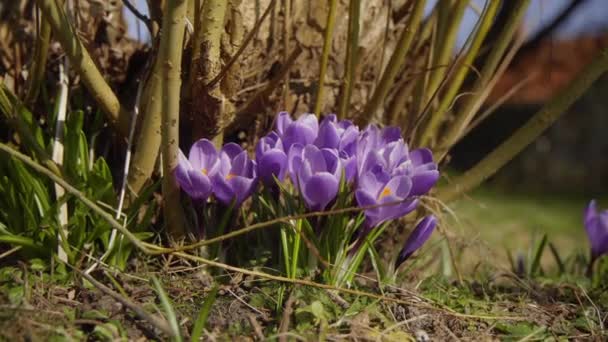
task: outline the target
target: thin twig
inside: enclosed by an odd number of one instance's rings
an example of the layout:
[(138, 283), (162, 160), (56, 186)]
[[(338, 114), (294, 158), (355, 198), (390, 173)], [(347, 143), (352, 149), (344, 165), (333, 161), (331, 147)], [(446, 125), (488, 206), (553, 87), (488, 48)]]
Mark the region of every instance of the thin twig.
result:
[(295, 302), (296, 298), (295, 294), (298, 287), (294, 287), (291, 292), (285, 304), (279, 329), (280, 336), (279, 339), (280, 342), (287, 342), (287, 336), (283, 334), (285, 334), (289, 329), (291, 317), (293, 313), (293, 306)]
[(129, 0), (123, 0), (124, 5), (135, 17), (143, 22), (148, 30), (151, 37), (153, 32), (152, 28), (151, 19), (147, 16), (143, 14), (132, 4), (131, 4)]
[(111, 297), (125, 306), (137, 314), (141, 318), (147, 321), (155, 327), (169, 336), (173, 336), (173, 331), (167, 322), (159, 318), (148, 313), (144, 308), (127, 298), (125, 298), (120, 295), (96, 280), (91, 276), (75, 268), (71, 268), (75, 271), (103, 293)]
[(256, 319), (255, 315), (254, 315), (250, 313), (246, 315), (252, 327), (255, 334), (259, 341), (263, 341), (266, 340), (263, 331), (262, 327)]
[(525, 317), (511, 316), (499, 316), (475, 315), (458, 313), (447, 307), (436, 307), (426, 303), (422, 304), (405, 301), (397, 298), (380, 295), (373, 293), (329, 285), (323, 283), (319, 283), (303, 279), (297, 279), (273, 275), (262, 272), (254, 271), (225, 264), (186, 253), (178, 252), (173, 253), (173, 255), (189, 260), (230, 271), (240, 273), (251, 276), (258, 277), (280, 282), (312, 287), (335, 291), (348, 294), (367, 297), (383, 301), (396, 303), (409, 306), (416, 305), (432, 310), (440, 311), (447, 315), (464, 318), (494, 320), (505, 320), (518, 321), (525, 320)]
[(19, 246), (14, 247), (6, 251), (1, 254), (0, 255), (0, 260), (18, 251), (23, 247), (19, 245)]

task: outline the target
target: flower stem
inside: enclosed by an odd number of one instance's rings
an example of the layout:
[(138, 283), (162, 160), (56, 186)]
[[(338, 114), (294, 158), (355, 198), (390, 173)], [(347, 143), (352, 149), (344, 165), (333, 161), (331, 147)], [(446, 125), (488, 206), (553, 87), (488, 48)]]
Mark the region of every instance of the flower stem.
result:
[(294, 241), (292, 249), (291, 268), (291, 273), (290, 277), (295, 278), (297, 274), (297, 269), (299, 257), (302, 225), (302, 219), (296, 221), (294, 236)]

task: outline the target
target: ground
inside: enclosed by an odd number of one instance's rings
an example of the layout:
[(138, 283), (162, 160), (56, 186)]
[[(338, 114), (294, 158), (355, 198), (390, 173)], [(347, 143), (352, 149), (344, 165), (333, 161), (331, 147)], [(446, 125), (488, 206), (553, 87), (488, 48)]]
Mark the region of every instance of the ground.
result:
[[(172, 258), (139, 258), (133, 261), (126, 272), (111, 273), (100, 270), (90, 274), (113, 291), (117, 299), (73, 273), (48, 274), (48, 267), (40, 262), (25, 263), (11, 262), (10, 256), (1, 261), (6, 265), (0, 271), (0, 335), (7, 340), (167, 340), (165, 320), (160, 325), (137, 315), (131, 305), (176, 324), (183, 337), (189, 338), (198, 320), (206, 323), (202, 335), (205, 340), (252, 340), (288, 338), (292, 340), (371, 340), (394, 341), (431, 339), (436, 340), (605, 340), (608, 305), (607, 286), (598, 279), (591, 281), (576, 270), (576, 261), (586, 251), (587, 245), (581, 222), (585, 200), (576, 198), (505, 195), (498, 191), (486, 189), (475, 193), (451, 207), (458, 216), (446, 220), (445, 227), (456, 262), (451, 267), (427, 261), (442, 252), (441, 234), (436, 234), (435, 241), (417, 258), (407, 274), (393, 285), (385, 285), (380, 290), (372, 274), (361, 276), (357, 289), (366, 293), (345, 293), (301, 285), (282, 285), (275, 282), (234, 273), (203, 269)], [(546, 247), (537, 268), (529, 261), (544, 233), (548, 235), (546, 246), (552, 245), (564, 265), (558, 267), (554, 254)], [(523, 269), (511, 268), (507, 251), (516, 259), (522, 259)], [(210, 271), (222, 283), (213, 302), (214, 283)], [(282, 304), (277, 303), (277, 292), (285, 292)], [(150, 280), (154, 277), (160, 280), (162, 291)], [(213, 304), (205, 320), (205, 303)], [(171, 303), (163, 299), (159, 291), (165, 292)], [(605, 259), (599, 267), (608, 269)], [(376, 298), (364, 294), (376, 294)]]

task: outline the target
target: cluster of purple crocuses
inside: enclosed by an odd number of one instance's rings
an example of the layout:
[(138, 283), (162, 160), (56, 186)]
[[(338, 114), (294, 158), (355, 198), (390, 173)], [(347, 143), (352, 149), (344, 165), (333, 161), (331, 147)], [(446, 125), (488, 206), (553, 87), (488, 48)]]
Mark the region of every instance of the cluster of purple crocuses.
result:
[[(275, 130), (260, 139), (255, 150), (255, 160), (251, 160), (241, 147), (233, 143), (228, 143), (219, 151), (206, 139), (199, 140), (193, 145), (187, 158), (181, 153), (175, 176), (182, 189), (194, 199), (205, 201), (213, 194), (217, 200), (225, 205), (233, 203), (238, 206), (255, 191), (258, 180), (268, 188), (277, 190), (277, 182), (284, 182), (288, 177), (307, 207), (311, 211), (325, 211), (335, 201), (342, 181), (346, 182), (353, 191), (358, 206), (365, 207), (365, 225), (368, 230), (390, 220), (396, 219), (410, 213), (417, 207), (419, 196), (426, 194), (437, 181), (440, 176), (429, 149), (409, 150), (397, 127), (380, 128), (373, 124), (362, 130), (348, 120), (338, 120), (335, 115), (327, 115), (320, 123), (314, 114), (304, 114), (294, 121), (286, 111), (277, 115)], [(436, 219), (430, 216), (419, 222), (399, 258), (404, 260), (428, 239), (436, 224)]]

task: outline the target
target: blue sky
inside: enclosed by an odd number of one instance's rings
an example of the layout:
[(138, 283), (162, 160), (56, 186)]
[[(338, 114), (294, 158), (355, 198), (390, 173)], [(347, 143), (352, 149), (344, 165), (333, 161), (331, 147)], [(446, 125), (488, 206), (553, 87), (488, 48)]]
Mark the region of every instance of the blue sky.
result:
[[(580, 5), (567, 21), (556, 32), (557, 38), (566, 38), (575, 37), (582, 34), (591, 34), (599, 32), (608, 27), (608, 0), (587, 0), (584, 4)], [(563, 8), (569, 4), (571, 0), (533, 0), (526, 16), (525, 24), (529, 35), (532, 36), (545, 25), (551, 21)], [(460, 45), (465, 41), (468, 34), (474, 27), (477, 19), (477, 14), (471, 9), (467, 8), (458, 39), (458, 45)], [(145, 41), (149, 40), (149, 35), (144, 26), (125, 8), (127, 19), (129, 26), (129, 33), (134, 37), (140, 37)], [(147, 8), (145, 4), (145, 0), (130, 0), (139, 8), (142, 13), (147, 14)], [(438, 0), (427, 0), (427, 13), (435, 5)], [(486, 0), (474, 0), (478, 7), (482, 8)]]

